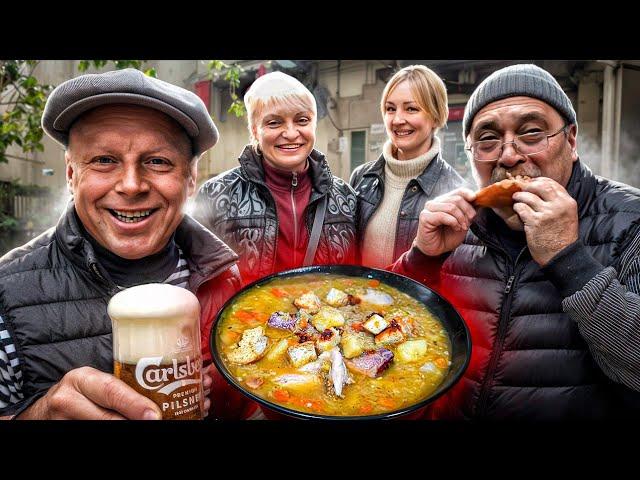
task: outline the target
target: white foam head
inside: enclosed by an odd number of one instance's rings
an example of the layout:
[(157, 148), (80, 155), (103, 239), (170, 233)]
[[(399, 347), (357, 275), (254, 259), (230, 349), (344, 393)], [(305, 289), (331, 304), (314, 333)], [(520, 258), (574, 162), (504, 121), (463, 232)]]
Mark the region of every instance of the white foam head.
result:
[(199, 322), (200, 306), (196, 296), (186, 289), (166, 284), (146, 284), (129, 288), (113, 296), (108, 305), (107, 311), (112, 320), (113, 327), (114, 355), (116, 360), (127, 363), (135, 363), (139, 358), (162, 355), (168, 360), (185, 356), (191, 352), (199, 352), (200, 345)]
[(108, 314), (112, 319), (123, 320), (170, 319), (180, 316), (198, 316), (200, 307), (197, 297), (187, 289), (167, 284), (152, 283), (130, 287), (114, 295), (108, 304)]

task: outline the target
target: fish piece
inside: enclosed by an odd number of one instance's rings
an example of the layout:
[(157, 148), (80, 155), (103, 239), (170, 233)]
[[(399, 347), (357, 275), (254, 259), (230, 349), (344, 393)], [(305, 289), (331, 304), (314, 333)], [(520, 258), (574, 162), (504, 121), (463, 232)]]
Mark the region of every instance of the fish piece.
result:
[(344, 386), (354, 382), (353, 378), (349, 374), (346, 368), (343, 357), (338, 348), (334, 348), (330, 351), (331, 369), (329, 375), (332, 382), (333, 390), (338, 397), (343, 397), (342, 391)]
[(328, 351), (339, 344), (341, 340), (341, 336), (339, 331), (335, 328), (332, 327), (328, 329), (321, 332), (317, 340), (316, 341), (316, 345), (319, 351)]
[(319, 310), (311, 319), (311, 321), (316, 329), (320, 332), (322, 332), (332, 327), (339, 327), (344, 325), (345, 319), (341, 312), (335, 308), (326, 306), (322, 306)]
[(291, 362), (297, 368), (318, 358), (317, 357), (314, 342), (309, 341), (301, 344), (290, 347), (287, 350), (288, 355)]
[(321, 370), (324, 364), (330, 361), (330, 353), (327, 351), (321, 353), (315, 361), (306, 364), (298, 369), (299, 371), (307, 373), (318, 374)]
[(376, 335), (374, 340), (376, 345), (383, 345), (381, 346), (391, 345), (403, 342), (405, 338), (400, 326), (395, 320), (391, 320), (390, 326), (377, 335)]
[(389, 322), (382, 316), (378, 314), (374, 313), (369, 316), (369, 318), (363, 323), (363, 327), (372, 334), (376, 335), (383, 331), (383, 330), (389, 326)]
[(385, 348), (380, 348), (374, 351), (367, 352), (351, 360), (345, 360), (346, 364), (350, 369), (373, 378), (377, 377), (383, 371), (390, 366), (390, 364), (394, 357), (394, 353)]
[(360, 300), (369, 304), (376, 306), (388, 306), (393, 304), (394, 302), (393, 298), (388, 294), (384, 292), (378, 290), (367, 288), (365, 295), (359, 295)]
[(296, 317), (287, 312), (275, 311), (270, 317), (267, 323), (268, 326), (279, 329), (293, 331), (296, 325), (297, 319)]
[(304, 309), (310, 313), (310, 314), (314, 314), (318, 312), (321, 306), (321, 301), (319, 297), (315, 293), (311, 292), (307, 292), (300, 297), (294, 300), (294, 305), (300, 309)]
[(237, 348), (228, 352), (227, 356), (230, 362), (241, 364), (246, 364), (254, 362), (260, 359), (265, 354), (268, 343), (268, 339), (264, 334), (264, 326), (259, 326), (252, 329), (245, 330), (239, 343)]
[(321, 383), (317, 375), (311, 374), (284, 374), (271, 379), (272, 382), (282, 387), (293, 390), (304, 390), (316, 386)]
[(349, 295), (344, 292), (340, 290), (335, 288), (331, 288), (327, 294), (325, 298), (326, 303), (327, 303), (333, 307), (339, 307), (346, 306), (349, 302)]

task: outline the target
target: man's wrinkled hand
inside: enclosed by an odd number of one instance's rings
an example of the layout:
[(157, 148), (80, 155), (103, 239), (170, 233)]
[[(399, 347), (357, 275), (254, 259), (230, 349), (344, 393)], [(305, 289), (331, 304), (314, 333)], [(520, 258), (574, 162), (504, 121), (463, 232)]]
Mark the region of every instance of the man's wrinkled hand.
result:
[(541, 266), (545, 266), (555, 255), (578, 239), (579, 227), (577, 203), (560, 184), (549, 178), (543, 177), (538, 177), (525, 184), (521, 192), (514, 193), (512, 198), (515, 202), (513, 208), (523, 222), (528, 246), (533, 259)]
[(90, 367), (82, 367), (70, 371), (41, 398), (15, 418), (20, 419), (41, 419), (114, 420), (131, 419), (138, 420), (161, 419), (161, 414), (158, 407), (154, 402), (138, 393), (118, 378)]
[(419, 217), (419, 224), (414, 244), (427, 256), (437, 256), (452, 250), (461, 244), (476, 214), (476, 209), (470, 204), (475, 198), (475, 193), (467, 188), (459, 188), (427, 202)]

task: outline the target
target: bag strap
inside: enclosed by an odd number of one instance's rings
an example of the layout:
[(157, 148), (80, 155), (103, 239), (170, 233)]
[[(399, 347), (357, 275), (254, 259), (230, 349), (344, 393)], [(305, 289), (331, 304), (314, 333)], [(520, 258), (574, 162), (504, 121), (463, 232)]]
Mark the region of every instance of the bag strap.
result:
[(304, 256), (303, 266), (307, 266), (311, 265), (314, 259), (321, 233), (321, 228), (323, 224), (328, 200), (328, 194), (321, 198), (316, 208), (314, 220), (305, 257)]

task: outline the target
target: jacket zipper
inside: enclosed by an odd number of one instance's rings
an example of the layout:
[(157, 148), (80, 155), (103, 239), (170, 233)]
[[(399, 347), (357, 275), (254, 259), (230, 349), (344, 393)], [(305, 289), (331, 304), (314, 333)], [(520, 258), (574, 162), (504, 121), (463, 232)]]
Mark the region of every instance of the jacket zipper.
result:
[(502, 303), (502, 307), (498, 325), (498, 329), (485, 375), (480, 391), (476, 411), (476, 416), (481, 416), (485, 414), (486, 406), (490, 389), (497, 364), (501, 355), (505, 339), (513, 296), (513, 285), (517, 276), (519, 276), (518, 262), (522, 254), (526, 249), (526, 247), (521, 250), (516, 259), (513, 271), (509, 268), (510, 260), (509, 256), (505, 251), (508, 261), (508, 270), (509, 276), (503, 291), (506, 296)]
[(292, 178), (290, 194), (291, 203), (293, 212), (294, 234), (294, 240), (293, 259), (294, 265), (297, 265), (298, 229), (297, 222), (298, 222), (296, 208), (294, 192), (298, 184), (297, 173), (292, 171)]

